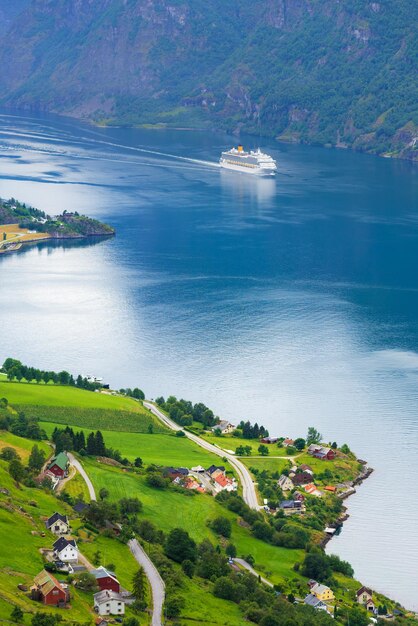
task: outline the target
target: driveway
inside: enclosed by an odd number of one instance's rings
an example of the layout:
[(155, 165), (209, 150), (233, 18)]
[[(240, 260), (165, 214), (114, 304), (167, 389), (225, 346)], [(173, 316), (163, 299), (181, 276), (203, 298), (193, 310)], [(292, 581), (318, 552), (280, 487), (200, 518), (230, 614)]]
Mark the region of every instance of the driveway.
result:
[(84, 469), (81, 463), (75, 458), (73, 454), (67, 453), (68, 457), (72, 466), (76, 468), (85, 481), (88, 488), (90, 498), (93, 502), (97, 500), (94, 487), (88, 475)]
[(165, 597), (165, 585), (158, 571), (142, 547), (136, 539), (132, 539), (128, 543), (130, 549), (138, 564), (142, 566), (150, 584), (152, 592), (152, 601), (153, 605), (152, 620), (152, 626), (162, 626), (162, 614)]

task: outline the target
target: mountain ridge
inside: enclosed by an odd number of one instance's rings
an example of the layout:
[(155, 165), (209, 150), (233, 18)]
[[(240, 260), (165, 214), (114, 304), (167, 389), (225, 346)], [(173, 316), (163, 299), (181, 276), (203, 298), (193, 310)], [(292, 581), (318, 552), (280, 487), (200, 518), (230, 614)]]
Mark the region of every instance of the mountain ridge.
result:
[(216, 128), (238, 133), (242, 130), (289, 141), (351, 148), (381, 155), (416, 159), (418, 142), (418, 89), (414, 75), (417, 57), (417, 35), (413, 26), (418, 20), (418, 5), (411, 0), (368, 2), (364, 0), (239, 0), (232, 4), (214, 0), (210, 4), (197, 0), (103, 0), (99, 9), (95, 0), (79, 0), (69, 3), (64, 0), (22, 0), (22, 9), (13, 17), (11, 28), (0, 40), (0, 59), (3, 69), (0, 75), (0, 105), (57, 112), (104, 124), (133, 125), (140, 124)]

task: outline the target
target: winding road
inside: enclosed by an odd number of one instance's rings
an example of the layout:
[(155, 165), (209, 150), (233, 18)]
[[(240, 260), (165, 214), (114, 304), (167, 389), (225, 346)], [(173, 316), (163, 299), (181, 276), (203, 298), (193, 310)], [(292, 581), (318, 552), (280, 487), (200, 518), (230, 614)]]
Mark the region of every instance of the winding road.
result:
[[(246, 466), (233, 455), (222, 450), (194, 434), (185, 430), (185, 435), (191, 440), (206, 450), (223, 458), (227, 459), (237, 472), (243, 488), (243, 499), (250, 508), (257, 510), (260, 508), (255, 487), (250, 473)], [(159, 408), (149, 402), (144, 401), (142, 405), (149, 410), (168, 427), (175, 431), (183, 430), (183, 428), (177, 424), (163, 413)]]
[(131, 539), (128, 543), (130, 549), (137, 562), (142, 566), (151, 586), (152, 594), (153, 613), (152, 614), (152, 626), (162, 626), (162, 614), (165, 595), (165, 585), (158, 571), (142, 547), (136, 539)]
[(244, 568), (259, 579), (262, 582), (271, 588), (275, 587), (272, 583), (258, 573), (248, 562), (243, 559), (239, 558), (234, 558), (233, 561)]
[(76, 468), (76, 469), (80, 474), (83, 478), (86, 483), (89, 493), (90, 498), (93, 502), (97, 500), (95, 490), (93, 484), (88, 475), (84, 469), (81, 463), (75, 458), (73, 454), (67, 453), (71, 465)]

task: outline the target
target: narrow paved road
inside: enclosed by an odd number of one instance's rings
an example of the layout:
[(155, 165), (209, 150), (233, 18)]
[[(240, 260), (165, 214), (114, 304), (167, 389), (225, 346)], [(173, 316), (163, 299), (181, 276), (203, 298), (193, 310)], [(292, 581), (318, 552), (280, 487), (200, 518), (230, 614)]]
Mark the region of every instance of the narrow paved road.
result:
[(240, 565), (247, 570), (252, 574), (258, 578), (265, 584), (270, 587), (273, 588), (274, 585), (269, 581), (262, 576), (258, 574), (258, 572), (247, 562), (243, 559), (239, 558), (235, 558), (232, 560), (236, 563)]
[(89, 493), (90, 498), (93, 502), (97, 500), (94, 487), (88, 475), (79, 461), (75, 458), (73, 454), (67, 453), (71, 465), (76, 468), (85, 481), (87, 485)]
[(132, 539), (128, 543), (130, 549), (135, 559), (143, 568), (151, 586), (153, 607), (152, 620), (152, 626), (162, 626), (162, 614), (165, 595), (165, 585), (158, 571), (142, 547), (136, 539)]
[[(222, 450), (201, 438), (185, 430), (185, 434), (189, 439), (193, 441), (198, 445), (210, 452), (228, 460), (230, 464), (234, 467), (237, 472), (243, 488), (243, 499), (251, 508), (257, 510), (260, 508), (255, 487), (249, 471), (246, 466), (233, 455)], [(148, 409), (166, 425), (171, 429), (177, 431), (183, 429), (168, 417), (156, 406), (148, 402), (144, 401), (143, 405)]]

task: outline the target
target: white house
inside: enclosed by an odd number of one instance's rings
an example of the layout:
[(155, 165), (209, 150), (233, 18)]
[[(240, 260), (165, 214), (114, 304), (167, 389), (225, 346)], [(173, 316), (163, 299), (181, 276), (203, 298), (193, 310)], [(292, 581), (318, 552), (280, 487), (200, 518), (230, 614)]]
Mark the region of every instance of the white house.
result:
[(62, 515), (57, 512), (45, 521), (46, 528), (52, 532), (57, 535), (67, 534), (69, 532), (70, 526), (66, 515)]
[(289, 491), (293, 489), (294, 485), (291, 479), (287, 476), (283, 474), (282, 474), (278, 480), (277, 484), (279, 488), (283, 491)]
[(55, 541), (53, 545), (54, 552), (54, 556), (59, 560), (65, 563), (78, 563), (78, 548), (74, 539), (69, 540), (64, 537), (61, 537)]
[(226, 420), (221, 420), (219, 423), (212, 428), (213, 431), (217, 430), (221, 430), (221, 434), (228, 434), (232, 432), (236, 429), (236, 426), (232, 424)]
[(125, 600), (121, 594), (111, 590), (102, 590), (94, 595), (94, 610), (100, 615), (124, 615), (125, 611)]

